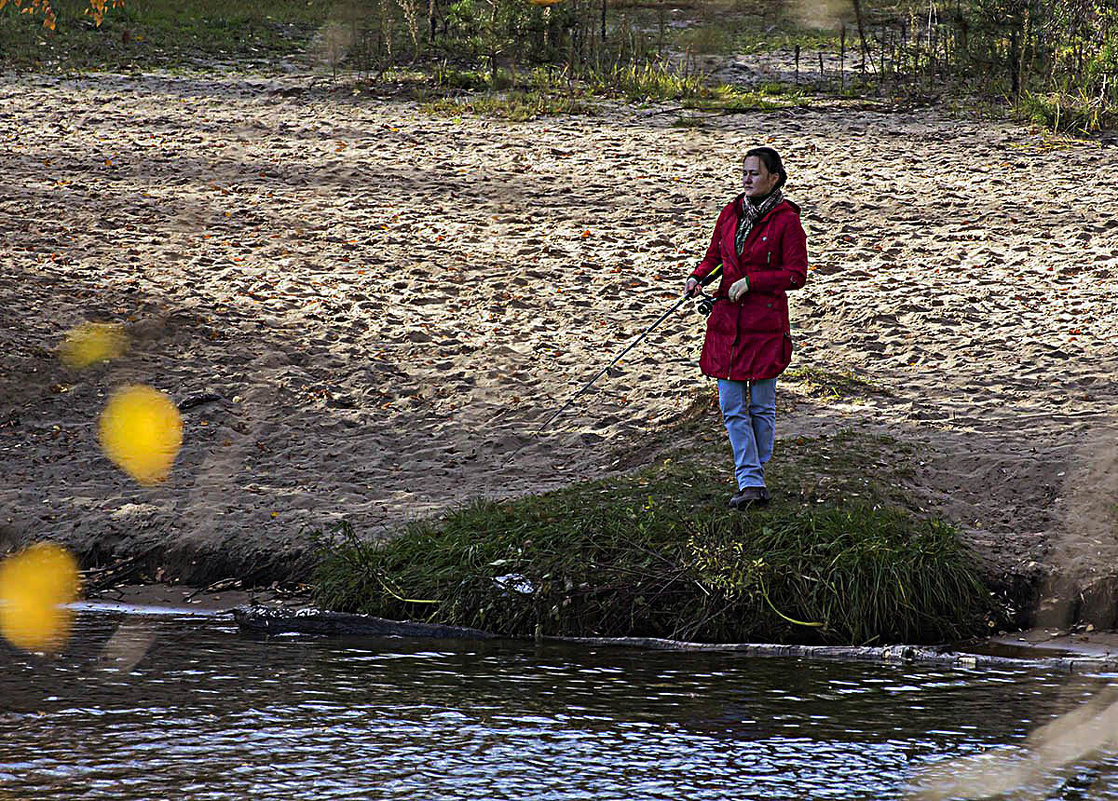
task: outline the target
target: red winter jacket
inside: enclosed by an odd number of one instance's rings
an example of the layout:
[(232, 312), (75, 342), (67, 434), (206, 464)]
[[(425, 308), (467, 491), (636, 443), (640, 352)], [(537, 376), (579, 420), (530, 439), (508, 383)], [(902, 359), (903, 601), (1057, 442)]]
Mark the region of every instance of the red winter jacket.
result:
[[(710, 245), (704, 259), (691, 275), (701, 281), (721, 263), (723, 269), (710, 316), (700, 362), (701, 371), (708, 376), (739, 381), (768, 379), (778, 376), (791, 362), (792, 344), (786, 291), (804, 286), (807, 272), (806, 237), (800, 221), (799, 206), (786, 199), (755, 223), (746, 240), (741, 257), (736, 254), (735, 239), (743, 195), (722, 208)], [(727, 299), (730, 285), (748, 275), (750, 289), (737, 304)]]

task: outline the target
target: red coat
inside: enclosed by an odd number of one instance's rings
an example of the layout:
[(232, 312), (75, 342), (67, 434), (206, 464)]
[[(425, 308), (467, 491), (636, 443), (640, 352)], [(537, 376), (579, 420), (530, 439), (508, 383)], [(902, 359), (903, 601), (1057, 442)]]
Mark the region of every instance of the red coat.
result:
[[(723, 269), (710, 316), (700, 362), (701, 371), (708, 376), (741, 381), (775, 378), (789, 365), (792, 354), (792, 344), (786, 291), (804, 286), (807, 272), (806, 235), (800, 222), (799, 207), (786, 198), (755, 224), (745, 242), (741, 258), (736, 254), (735, 239), (742, 201), (741, 195), (722, 209), (707, 254), (691, 276), (701, 280), (721, 263)], [(750, 289), (737, 304), (728, 299), (729, 286), (747, 274)]]

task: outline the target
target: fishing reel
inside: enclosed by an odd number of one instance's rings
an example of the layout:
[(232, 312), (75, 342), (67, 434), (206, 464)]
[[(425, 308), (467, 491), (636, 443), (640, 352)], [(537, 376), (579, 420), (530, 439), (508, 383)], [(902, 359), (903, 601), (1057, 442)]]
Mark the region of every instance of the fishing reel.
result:
[(696, 288), (696, 293), (692, 297), (697, 297), (696, 310), (705, 317), (709, 317), (712, 312), (714, 303), (719, 299), (713, 295), (709, 295), (704, 291), (704, 287), (713, 282), (720, 277), (722, 270), (721, 264), (704, 277)]
[(716, 302), (717, 298), (699, 290), (699, 298), (696, 304), (696, 310), (705, 317), (709, 317), (712, 312), (714, 303)]

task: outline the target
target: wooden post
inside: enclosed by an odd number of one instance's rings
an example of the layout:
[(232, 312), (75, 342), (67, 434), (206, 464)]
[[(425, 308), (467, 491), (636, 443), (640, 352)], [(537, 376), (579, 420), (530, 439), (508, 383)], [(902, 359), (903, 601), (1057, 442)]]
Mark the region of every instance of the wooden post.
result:
[(798, 86), (799, 82), (800, 64), (801, 47), (798, 43), (795, 46), (795, 82)]
[(840, 43), (840, 67), (839, 71), (840, 81), (840, 92), (844, 90), (845, 86), (845, 56), (846, 34), (846, 26), (844, 21), (841, 26)]

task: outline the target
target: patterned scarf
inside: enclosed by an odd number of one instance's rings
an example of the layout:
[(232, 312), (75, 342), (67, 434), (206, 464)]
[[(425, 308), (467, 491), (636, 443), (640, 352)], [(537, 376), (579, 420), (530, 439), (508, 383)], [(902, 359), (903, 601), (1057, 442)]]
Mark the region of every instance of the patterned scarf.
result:
[(782, 191), (778, 189), (770, 194), (761, 204), (756, 206), (751, 203), (747, 197), (742, 197), (742, 215), (739, 221), (735, 239), (735, 248), (738, 256), (742, 255), (745, 242), (756, 221), (762, 218), (784, 199)]

